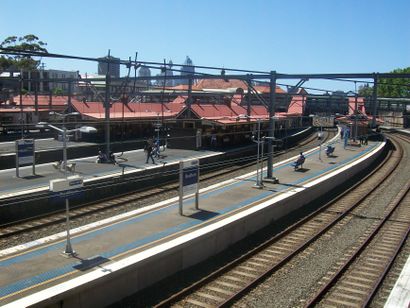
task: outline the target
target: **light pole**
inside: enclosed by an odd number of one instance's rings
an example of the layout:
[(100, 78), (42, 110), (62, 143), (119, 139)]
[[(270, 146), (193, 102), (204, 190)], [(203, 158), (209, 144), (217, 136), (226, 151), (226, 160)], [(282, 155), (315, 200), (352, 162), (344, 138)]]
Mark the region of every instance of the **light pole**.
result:
[[(257, 173), (256, 178), (257, 176), (255, 187), (259, 189), (262, 189), (263, 187), (262, 180), (261, 182), (260, 176), (260, 172), (262, 175), (263, 170), (259, 171), (260, 165), (260, 142), (261, 144), (260, 138), (261, 120), (259, 119), (257, 119), (258, 126), (257, 141)], [(263, 154), (263, 150), (262, 148), (262, 152)]]
[(355, 113), (354, 121), (355, 125), (354, 136), (354, 141), (356, 142), (358, 134), (358, 115), (359, 117), (358, 108), (358, 103), (357, 98), (358, 100), (357, 93), (355, 93), (355, 110), (354, 115)]
[[(253, 135), (253, 142), (257, 143), (257, 158), (256, 183), (254, 187), (260, 189), (264, 188), (263, 179), (263, 155), (264, 149), (263, 149), (266, 138), (273, 141), (275, 138), (274, 136), (270, 137), (263, 136), (265, 137), (261, 138), (260, 136), (261, 130), (261, 123), (262, 119), (246, 115), (241, 115), (236, 118), (238, 120), (242, 118), (251, 119), (256, 119), (258, 124), (257, 133), (257, 140), (255, 141)], [(278, 179), (274, 177), (273, 176), (274, 183), (278, 183)], [(277, 119), (277, 117), (273, 116), (269, 118), (273, 120), (273, 121)], [(260, 152), (260, 147), (262, 143), (262, 148)], [(263, 141), (260, 140), (263, 139)]]
[(354, 119), (354, 128), (352, 126), (352, 129), (354, 129), (353, 133), (353, 141), (356, 142), (358, 135), (358, 118), (359, 114), (358, 109), (358, 96), (356, 88), (356, 81), (355, 83), (355, 90), (354, 92), (350, 91), (346, 93), (349, 95), (354, 95), (355, 101), (355, 105), (353, 115)]
[[(61, 129), (53, 125), (46, 122), (39, 122), (36, 126), (40, 128), (49, 127), (62, 133), (63, 143), (63, 159), (64, 177), (66, 181), (68, 180), (67, 173), (67, 141), (66, 143), (67, 133), (79, 131), (85, 133), (92, 133), (98, 131), (93, 127), (88, 126), (84, 126), (75, 129), (67, 130), (65, 124), (65, 119), (67, 116), (78, 115), (78, 112), (74, 112), (66, 114), (61, 114), (54, 112), (50, 112), (50, 114), (57, 115), (63, 119), (63, 125)], [(65, 249), (63, 253), (68, 256), (73, 256), (76, 254), (71, 245), (70, 232), (69, 206), (69, 202), (67, 193), (67, 189), (65, 189), (65, 197), (66, 219), (66, 245)]]
[[(319, 144), (319, 160), (322, 161), (321, 155), (322, 149), (322, 143), (323, 133), (322, 129), (323, 123), (323, 118), (315, 115), (314, 114), (310, 114), (309, 117), (312, 118), (312, 125), (317, 127), (317, 124), (319, 124), (319, 129), (320, 129), (318, 134)], [(320, 123), (317, 123), (318, 122)]]
[(322, 127), (322, 122), (321, 120), (320, 129), (320, 138), (319, 142), (320, 140), (319, 147), (319, 160), (321, 161), (322, 159), (321, 157), (322, 147), (323, 132)]
[(160, 115), (161, 114), (157, 113), (157, 122), (155, 126), (157, 128), (155, 129), (157, 133), (157, 138), (158, 146), (159, 148), (160, 140), (160, 129), (162, 125), (160, 122), (159, 117)]

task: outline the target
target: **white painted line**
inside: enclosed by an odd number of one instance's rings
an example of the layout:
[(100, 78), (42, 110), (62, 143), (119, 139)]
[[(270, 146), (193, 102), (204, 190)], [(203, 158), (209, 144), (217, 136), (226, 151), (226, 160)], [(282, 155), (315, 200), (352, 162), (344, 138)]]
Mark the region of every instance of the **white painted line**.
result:
[(305, 188), (298, 188), (293, 190), (293, 192), (288, 192), (270, 199), (256, 206), (234, 215), (215, 223), (181, 236), (159, 245), (148, 249), (131, 256), (115, 262), (105, 265), (101, 268), (64, 282), (52, 287), (40, 291), (34, 294), (30, 295), (4, 306), (5, 307), (24, 307), (36, 304), (55, 296), (83, 285), (85, 285), (97, 279), (130, 266), (165, 251), (208, 233), (223, 227), (228, 224), (232, 223), (234, 221), (242, 218), (271, 205), (272, 203), (286, 198), (304, 189)]
[(384, 146), (385, 146), (386, 142), (381, 142), (378, 146), (371, 151), (362, 156), (358, 159), (352, 161), (339, 168), (320, 177), (309, 182), (304, 186), (307, 187), (311, 187), (344, 171), (355, 166), (356, 165), (372, 156), (376, 153), (382, 150), (383, 150)]
[[(224, 227), (229, 224), (252, 214), (303, 191), (307, 188), (317, 184), (345, 170), (350, 166), (356, 165), (355, 161), (347, 165), (313, 181), (306, 184), (306, 185), (288, 190), (265, 201), (214, 223), (180, 236), (176, 238), (115, 262), (106, 265), (102, 268), (99, 268), (83, 275), (69, 280), (57, 285), (43, 290), (23, 298), (17, 300), (3, 307), (20, 307), (32, 305), (39, 303), (52, 297), (86, 284), (105, 276), (113, 272), (118, 271), (142, 261), (160, 253), (183, 244), (187, 242), (200, 237), (208, 233)], [(378, 147), (365, 155), (358, 160), (363, 161), (367, 157), (376, 153), (383, 147), (384, 143), (381, 143)], [(117, 216), (128, 216), (131, 212)], [(151, 209), (154, 209), (158, 205), (153, 205)], [(229, 180), (223, 183), (230, 182), (234, 180)], [(214, 185), (214, 187), (222, 184), (222, 183)], [(11, 251), (15, 247), (7, 249)], [(171, 199), (175, 201), (178, 197)], [(132, 212), (135, 212), (144, 209), (140, 209)], [(64, 232), (60, 233), (64, 236)]]
[[(94, 156), (92, 156), (79, 158), (73, 159), (68, 159), (68, 161), (73, 162), (91, 160), (93, 160), (94, 163), (98, 155)], [(0, 174), (3, 173), (10, 172), (14, 172), (15, 170), (15, 168), (11, 168), (9, 169), (4, 169), (0, 170)], [(53, 162), (41, 164), (37, 164), (36, 167), (45, 166), (50, 166), (56, 162), (54, 160)], [(24, 169), (31, 170), (32, 168), (32, 166), (23, 166), (25, 167), (20, 167), (20, 170), (26, 170)], [(140, 152), (144, 151), (141, 149), (137, 149), (139, 150), (135, 150), (126, 152), (123, 153), (133, 153)], [(113, 153), (116, 155), (123, 152), (116, 152), (118, 153)]]
[[(42, 139), (35, 139), (35, 141), (47, 141), (54, 140), (54, 138), (46, 138)], [(7, 141), (3, 142), (0, 142), (0, 145), (7, 144), (15, 144), (15, 141)]]
[[(93, 223), (76, 228), (70, 231), (73, 236), (74, 235), (96, 228), (132, 217), (164, 206), (168, 206), (178, 201), (178, 196), (146, 207), (138, 209), (109, 218)], [(31, 248), (65, 238), (66, 234), (65, 231), (53, 235), (20, 245), (16, 246), (0, 251), (0, 257), (4, 257), (10, 254), (13, 254)], [(199, 190), (200, 194), (223, 187), (236, 182), (252, 177), (256, 174), (256, 170), (241, 176), (231, 179), (203, 188)], [(354, 160), (353, 163), (346, 165), (340, 169), (341, 171), (338, 169), (323, 176), (317, 179), (307, 183), (304, 187), (310, 187), (319, 183), (349, 168), (350, 165), (355, 166)], [(272, 166), (275, 167), (282, 165), (294, 160), (297, 156), (285, 160), (277, 163)], [(370, 152), (365, 155), (366, 158), (377, 152), (383, 148), (384, 142), (379, 147)], [(365, 158), (360, 158), (360, 161), (364, 160)], [(312, 150), (305, 152), (307, 153), (312, 151)]]
[[(177, 202), (179, 197), (173, 197), (175, 198), (168, 199), (143, 208), (138, 209), (118, 215), (99, 221), (86, 225), (70, 230), (70, 232), (73, 236), (103, 226), (127, 219), (134, 216), (157, 209), (164, 206), (169, 206)], [(52, 242), (57, 241), (66, 237), (66, 231), (62, 232), (33, 241), (23, 244), (6, 249), (0, 251), (0, 257), (3, 257), (23, 251), (37, 246), (46, 244)], [(200, 189), (198, 193), (204, 193), (213, 189), (225, 186), (239, 180), (240, 179), (231, 179), (226, 181), (222, 182)], [(256, 173), (256, 171), (249, 174), (252, 175)]]
[[(3, 199), (20, 196), (26, 194), (34, 193), (49, 190), (49, 184), (44, 184), (34, 188), (25, 189), (17, 191), (0, 193), (0, 200)], [(95, 177), (94, 174), (84, 177), (84, 183), (90, 183), (105, 179), (122, 176), (122, 171), (114, 171), (111, 173), (109, 173)], [(153, 165), (149, 164), (144, 166), (144, 168), (137, 170), (133, 168), (129, 168), (123, 172), (125, 174), (131, 174), (140, 172), (147, 169), (152, 169), (156, 168), (161, 167), (161, 164)], [(210, 157), (217, 155), (222, 154), (222, 152), (213, 152), (209, 154), (205, 154), (198, 156), (189, 156), (185, 159), (197, 158), (200, 159)], [(68, 161), (72, 162), (91, 159), (95, 160), (98, 156), (91, 156), (93, 157), (80, 158), (80, 159), (70, 160)], [(16, 168), (10, 169), (0, 170), (0, 174), (8, 172), (14, 172)], [(167, 163), (167, 166), (172, 165), (179, 163), (179, 161), (175, 161)], [(50, 163), (42, 164), (40, 166), (52, 166), (55, 162)], [(28, 166), (26, 167), (21, 167), (20, 170), (24, 170), (24, 168), (31, 170), (32, 166)], [(135, 150), (129, 152), (139, 152), (144, 150)]]
[(385, 304), (384, 308), (408, 308), (410, 301), (410, 257), (408, 257), (407, 261), (401, 272), (401, 273), (392, 290)]

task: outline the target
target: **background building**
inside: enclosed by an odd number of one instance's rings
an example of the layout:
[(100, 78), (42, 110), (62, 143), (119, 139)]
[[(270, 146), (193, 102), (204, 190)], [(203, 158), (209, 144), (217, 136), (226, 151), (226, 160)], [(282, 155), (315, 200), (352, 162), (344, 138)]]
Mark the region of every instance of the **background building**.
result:
[[(107, 72), (111, 77), (118, 78), (120, 77), (120, 60), (121, 59), (110, 56), (105, 56), (107, 57), (99, 58), (98, 66), (98, 75), (107, 75)], [(109, 66), (108, 65), (107, 60), (110, 60)], [(109, 67), (109, 71), (108, 72), (108, 67)]]
[[(183, 76), (193, 74), (195, 73), (195, 68), (194, 68), (192, 60), (187, 56), (185, 61), (183, 65), (180, 70), (180, 75)], [(179, 83), (180, 84), (188, 85), (188, 79), (181, 79)]]
[(172, 78), (174, 75), (172, 70), (173, 64), (172, 60), (169, 60), (169, 61), (165, 68), (162, 69), (160, 74), (156, 75), (158, 76), (157, 83), (155, 83), (159, 86), (163, 86), (165, 80), (165, 85), (168, 86), (172, 87), (176, 85), (176, 81), (173, 79)]

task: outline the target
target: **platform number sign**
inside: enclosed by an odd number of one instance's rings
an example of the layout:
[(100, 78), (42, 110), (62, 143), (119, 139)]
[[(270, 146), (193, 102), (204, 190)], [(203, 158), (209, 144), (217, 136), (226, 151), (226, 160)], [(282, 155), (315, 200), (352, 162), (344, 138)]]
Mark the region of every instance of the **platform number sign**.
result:
[(19, 167), (21, 166), (32, 165), (33, 167), (33, 175), (35, 172), (35, 143), (34, 139), (19, 139), (21, 140), (16, 140), (15, 144), (16, 152), (16, 176), (19, 177)]
[(16, 140), (16, 146), (17, 150), (16, 152), (19, 166), (32, 164), (34, 161), (34, 140), (32, 139), (23, 139), (19, 140)]
[(180, 185), (179, 194), (180, 214), (182, 214), (183, 201), (184, 197), (190, 195), (195, 194), (195, 208), (198, 209), (198, 193), (199, 171), (199, 160), (193, 159), (194, 160), (182, 161), (180, 163)]

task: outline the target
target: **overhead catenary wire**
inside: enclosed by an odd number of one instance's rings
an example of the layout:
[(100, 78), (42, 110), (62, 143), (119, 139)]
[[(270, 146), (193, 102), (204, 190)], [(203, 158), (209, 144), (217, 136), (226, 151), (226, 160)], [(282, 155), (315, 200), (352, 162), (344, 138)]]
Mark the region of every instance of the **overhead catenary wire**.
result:
[[(351, 82), (354, 83), (354, 82), (366, 84), (374, 84), (374, 80), (371, 79), (367, 80), (355, 80), (351, 79), (335, 78), (329, 79), (331, 78), (323, 78), (325, 79), (335, 81)], [(409, 79), (409, 83), (407, 84), (401, 84), (390, 82), (382, 82), (379, 80), (378, 79), (378, 84), (402, 87), (408, 87), (410, 88), (410, 77), (405, 78), (408, 79)]]
[[(337, 73), (313, 74), (293, 74), (275, 73), (275, 79), (330, 79), (347, 78), (351, 77), (356, 78), (373, 78), (375, 74), (380, 78), (410, 78), (410, 74), (406, 73)], [(102, 58), (83, 57), (40, 52), (30, 51), (23, 51), (12, 48), (4, 48), (0, 48), (0, 54), (17, 55), (30, 56), (49, 57), (82, 60), (121, 64), (126, 65), (128, 60), (118, 60)], [(228, 71), (245, 73), (250, 74), (258, 74), (262, 77), (268, 79), (271, 77), (270, 72), (250, 70), (239, 69), (222, 67), (193, 65), (194, 68), (211, 70)], [(138, 63), (132, 63), (132, 65), (154, 65), (157, 69), (161, 69), (162, 62), (143, 61), (138, 61)], [(236, 75), (231, 76), (226, 74), (226, 78), (242, 78), (244, 76)], [(174, 64), (174, 66), (181, 67), (185, 66), (185, 64)], [(221, 74), (218, 75), (210, 75), (214, 78), (220, 78)], [(155, 79), (156, 77), (151, 78)]]
[[(99, 58), (65, 55), (61, 54), (40, 52), (34, 51), (24, 51), (12, 48), (0, 47), (0, 54), (20, 55), (33, 56), (45, 57), (56, 58), (62, 58), (76, 60), (92, 61), (96, 62), (117, 63), (126, 65), (128, 61), (124, 60), (120, 60)], [(199, 69), (220, 70), (220, 71), (224, 69), (227, 71), (248, 73), (261, 74), (269, 74), (269, 72), (252, 70), (241, 69), (221, 67), (209, 66), (205, 66), (195, 65), (194, 67)], [(147, 66), (152, 65), (156, 66), (154, 68), (160, 69), (162, 62), (146, 61), (139, 61), (133, 63), (133, 65), (142, 64)], [(180, 67), (184, 67), (186, 64), (177, 64), (177, 63), (173, 66)]]

